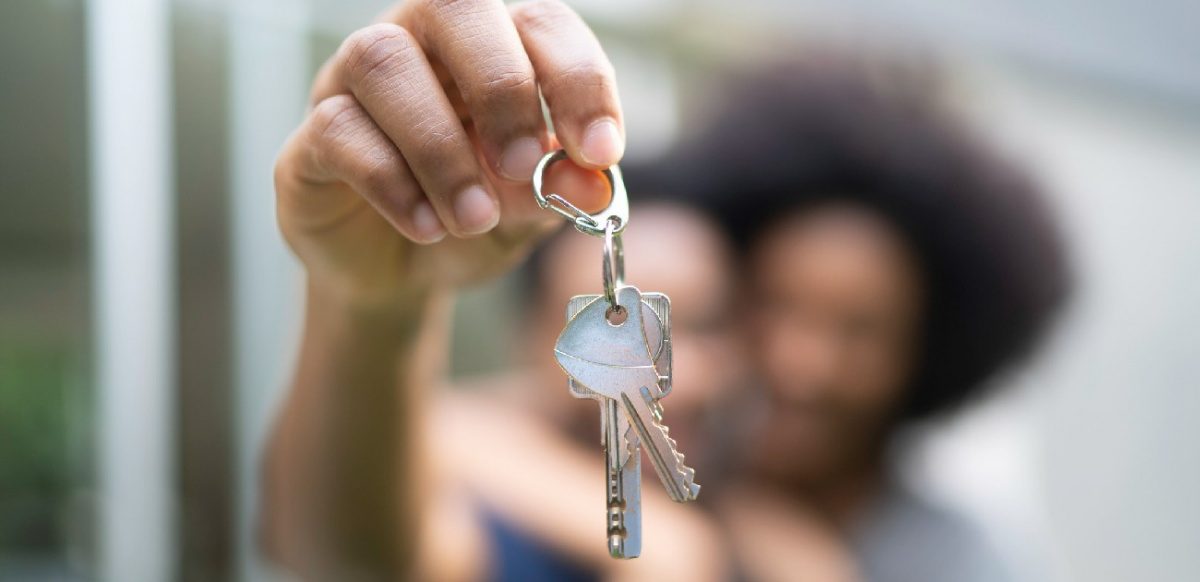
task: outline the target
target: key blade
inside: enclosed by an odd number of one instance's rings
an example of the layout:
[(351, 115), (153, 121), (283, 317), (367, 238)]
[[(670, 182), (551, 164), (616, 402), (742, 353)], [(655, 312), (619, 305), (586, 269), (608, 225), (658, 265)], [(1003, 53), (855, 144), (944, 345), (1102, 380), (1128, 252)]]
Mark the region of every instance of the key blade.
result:
[[(610, 556), (622, 559), (636, 558), (640, 555), (642, 542), (641, 523), (641, 457), (639, 453), (628, 457), (618, 471), (607, 467), (608, 480), (607, 509), (608, 522), (607, 527), (608, 545)], [(623, 438), (612, 444), (624, 451)]]
[(624, 412), (622, 404), (612, 399), (604, 398), (606, 402), (611, 403), (610, 413), (606, 415), (602, 414), (602, 422), (607, 418), (615, 419), (616, 429), (614, 435), (618, 436), (617, 440), (611, 445), (618, 451), (617, 462), (622, 468), (630, 465), (632, 460), (640, 458), (640, 439), (636, 431), (630, 424), (627, 416)]
[(626, 393), (620, 394), (629, 422), (636, 430), (648, 455), (670, 498), (677, 502), (693, 501), (698, 495), (701, 486), (694, 482), (695, 471), (684, 463), (684, 455), (677, 450), (677, 443), (669, 437), (669, 429), (655, 418), (652, 411), (650, 393), (648, 389), (642, 388), (642, 397)]
[(606, 464), (607, 484), (606, 500), (608, 551), (613, 558), (631, 559), (641, 554), (641, 471), (640, 454), (630, 455), (626, 435), (630, 429), (626, 416), (616, 401), (602, 397), (601, 419), (605, 429), (603, 442), (606, 452)]
[[(623, 495), (623, 506), (621, 513), (623, 532), (609, 532), (610, 554), (614, 557), (625, 559), (637, 558), (641, 553), (642, 541), (641, 512), (641, 462), (640, 455), (636, 455), (624, 466), (621, 475)], [(616, 546), (618, 553), (613, 553), (614, 533), (620, 533), (619, 542)]]
[(623, 413), (619, 415), (623, 421), (621, 425), (625, 428), (622, 433), (624, 435), (623, 444), (622, 463), (626, 465), (633, 459), (640, 460), (641, 442), (636, 430), (628, 423), (627, 416)]

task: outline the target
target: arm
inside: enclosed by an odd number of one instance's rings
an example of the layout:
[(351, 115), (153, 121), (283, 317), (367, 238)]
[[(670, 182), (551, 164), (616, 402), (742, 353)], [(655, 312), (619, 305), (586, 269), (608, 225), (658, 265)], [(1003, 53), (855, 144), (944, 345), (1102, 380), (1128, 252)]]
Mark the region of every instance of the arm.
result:
[(415, 298), (408, 309), (385, 312), (363, 308), (309, 284), (304, 334), (291, 394), (273, 432), (265, 464), (263, 533), (269, 554), (279, 562), (314, 579), (376, 579), (371, 573), (392, 572), (414, 561), (414, 525), (418, 520), (417, 491), (424, 489), (415, 453), (420, 437), (412, 418), (426, 405), (429, 390), (441, 374), (448, 296)]
[[(499, 0), (423, 0), (396, 7), (382, 22), (354, 33), (322, 69), (313, 87), (313, 110), (285, 146), (276, 165), (277, 215), (282, 233), (309, 273), (305, 330), (294, 382), (272, 435), (264, 469), (262, 532), (269, 555), (308, 579), (402, 579), (413, 570), (415, 535), (427, 497), (417, 476), (426, 474), (416, 453), (429, 390), (440, 381), (450, 296), (455, 288), (502, 273), (526, 254), (533, 242), (557, 223), (552, 215), (537, 208), (529, 189), (529, 178), (539, 155), (560, 141), (579, 167), (596, 170), (616, 162), (624, 148), (613, 71), (593, 35), (576, 15), (557, 2), (535, 2), (506, 8)], [(607, 193), (596, 191), (590, 173), (564, 164), (564, 173), (549, 177), (555, 190), (573, 193), (576, 205), (601, 206)], [(558, 135), (548, 136), (541, 112), (539, 90), (549, 104)]]

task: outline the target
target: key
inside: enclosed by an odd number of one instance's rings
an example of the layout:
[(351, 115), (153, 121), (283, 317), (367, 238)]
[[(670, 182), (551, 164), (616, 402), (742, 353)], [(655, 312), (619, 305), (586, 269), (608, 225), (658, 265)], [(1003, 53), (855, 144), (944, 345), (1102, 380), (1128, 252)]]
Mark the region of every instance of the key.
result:
[(641, 550), (641, 465), (640, 442), (614, 400), (601, 397), (600, 402), (602, 413), (602, 424), (606, 430), (603, 442), (606, 454), (606, 527), (609, 555), (615, 558), (628, 559), (639, 557)]
[[(640, 499), (641, 467), (640, 441), (617, 402), (594, 392), (569, 379), (568, 384), (572, 395), (577, 398), (597, 400), (601, 413), (601, 443), (606, 451), (606, 496), (608, 547), (610, 555), (616, 558), (630, 559), (640, 555), (641, 546)], [(670, 304), (667, 296), (656, 293), (646, 293), (642, 298), (643, 326), (651, 347), (652, 356), (658, 369), (670, 370), (671, 362), (669, 315)], [(582, 295), (571, 298), (566, 310), (566, 317), (568, 321), (588, 304), (602, 295)]]
[(604, 299), (593, 300), (568, 321), (556, 344), (555, 355), (560, 367), (579, 385), (602, 396), (615, 400), (624, 411), (653, 464), (669, 496), (678, 503), (695, 499), (701, 487), (694, 482), (694, 471), (685, 465), (682, 457), (662, 420), (662, 409), (658, 402), (669, 390), (670, 376), (661, 376), (655, 366), (649, 341), (643, 325), (644, 321), (640, 290), (631, 286), (622, 286), (615, 291), (619, 310), (612, 309)]
[(643, 445), (671, 498), (679, 502), (694, 500), (700, 489), (662, 421), (663, 410), (658, 401), (671, 391), (669, 302), (664, 294), (647, 294), (645, 299), (637, 288), (624, 286), (624, 263), (620, 234), (629, 224), (629, 201), (617, 166), (605, 170), (612, 194), (608, 208), (589, 215), (558, 194), (543, 192), (543, 174), (549, 165), (568, 158), (562, 149), (541, 158), (532, 177), (534, 197), (540, 207), (554, 211), (571, 221), (579, 232), (604, 238), (602, 268), (604, 297), (577, 297), (568, 306), (568, 322), (556, 344), (556, 360), (570, 378), (570, 390), (575, 397), (596, 399), (601, 408), (602, 442), (606, 450), (608, 537), (610, 554), (615, 557), (636, 557), (640, 552), (640, 462)]
[(641, 294), (636, 288), (625, 286), (615, 292), (626, 319), (618, 323), (618, 317), (610, 318), (610, 306), (602, 299), (593, 300), (569, 321), (556, 344), (556, 358), (559, 364), (575, 382), (592, 391), (618, 401), (639, 437), (670, 497), (679, 502), (689, 501), (695, 498), (701, 488), (694, 481), (694, 471), (686, 465), (667, 429), (662, 423), (662, 410), (657, 401), (665, 394), (670, 378), (658, 375), (651, 356), (650, 346), (643, 328), (643, 314), (639, 307)]

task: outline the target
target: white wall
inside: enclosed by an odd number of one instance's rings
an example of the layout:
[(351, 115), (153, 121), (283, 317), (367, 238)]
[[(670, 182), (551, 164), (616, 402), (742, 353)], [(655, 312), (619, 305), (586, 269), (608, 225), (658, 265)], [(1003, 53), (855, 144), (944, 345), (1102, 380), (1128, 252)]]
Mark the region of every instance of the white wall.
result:
[[(1044, 515), (1036, 516), (1057, 546), (1062, 563), (1076, 580), (1193, 580), (1200, 571), (1200, 505), (1194, 501), (1200, 482), (1200, 376), (1200, 182), (1200, 126), (1195, 107), (1084, 84), (1074, 84), (1012, 68), (983, 68), (963, 78), (962, 101), (981, 121), (1040, 172), (1053, 192), (1068, 228), (1079, 273), (1079, 291), (1073, 311), (1050, 348), (1030, 371), (1013, 381), (1021, 385), (1020, 404), (998, 403), (955, 427), (950, 433), (962, 438), (942, 463), (962, 469), (958, 476), (943, 475), (966, 486), (972, 471), (986, 470), (988, 449), (1006, 441), (1019, 470), (992, 474), (993, 480), (1010, 479)], [(996, 500), (973, 499), (973, 505), (983, 511), (998, 510)], [(995, 430), (998, 409), (1006, 410), (1008, 431)], [(970, 487), (959, 487), (960, 494), (971, 497)]]

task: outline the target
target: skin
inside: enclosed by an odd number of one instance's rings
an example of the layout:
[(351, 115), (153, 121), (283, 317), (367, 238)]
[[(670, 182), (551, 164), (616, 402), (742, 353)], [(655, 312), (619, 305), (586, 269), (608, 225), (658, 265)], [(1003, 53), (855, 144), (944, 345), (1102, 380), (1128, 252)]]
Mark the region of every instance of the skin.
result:
[(760, 481), (786, 494), (838, 527), (845, 527), (877, 489), (882, 470), (883, 447), (914, 360), (913, 346), (917, 345), (923, 292), (917, 263), (905, 242), (884, 219), (868, 210), (844, 203), (831, 203), (788, 216), (760, 237), (751, 254), (749, 305), (753, 306), (748, 330), (757, 369), (763, 377), (768, 403), (752, 438), (754, 455), (750, 462)]

